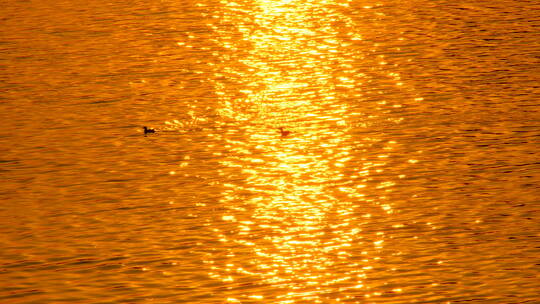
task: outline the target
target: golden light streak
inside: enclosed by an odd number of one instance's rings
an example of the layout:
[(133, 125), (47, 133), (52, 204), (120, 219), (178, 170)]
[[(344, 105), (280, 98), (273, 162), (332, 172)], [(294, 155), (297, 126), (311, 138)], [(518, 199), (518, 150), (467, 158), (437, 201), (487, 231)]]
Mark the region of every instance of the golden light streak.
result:
[[(365, 288), (364, 279), (378, 257), (369, 258), (370, 252), (383, 249), (385, 235), (371, 235), (375, 238), (367, 241), (363, 230), (348, 223), (355, 217), (367, 222), (373, 217), (371, 213), (358, 214), (357, 207), (361, 204), (377, 205), (380, 211), (390, 215), (393, 211), (392, 204), (365, 197), (364, 191), (374, 173), (381, 173), (395, 142), (387, 142), (377, 156), (360, 160), (362, 165), (353, 169), (348, 166), (354, 159), (353, 149), (365, 149), (380, 142), (366, 134), (358, 139), (352, 136), (352, 119), (365, 116), (366, 122), (380, 119), (375, 115), (367, 115), (343, 102), (343, 98), (362, 97), (364, 84), (369, 82), (368, 75), (354, 70), (354, 62), (364, 59), (365, 54), (350, 53), (348, 46), (362, 40), (362, 35), (356, 32), (354, 23), (336, 8), (349, 6), (349, 1), (302, 1), (292, 0), (270, 1), (258, 0), (250, 3), (225, 1), (214, 17), (215, 23), (209, 25), (218, 35), (214, 42), (224, 49), (219, 55), (223, 66), (217, 66), (213, 84), (221, 106), (219, 110), (223, 144), (227, 150), (221, 164), (236, 170), (242, 177), (225, 184), (221, 205), (227, 207), (220, 219), (226, 224), (215, 229), (221, 242), (230, 244), (229, 256), (251, 252), (240, 264), (234, 263), (216, 265), (211, 275), (225, 282), (232, 282), (247, 275), (267, 284), (282, 286), (294, 291), (275, 297), (282, 303), (304, 300), (320, 301), (321, 295), (339, 286), (340, 290)], [(373, 188), (389, 191), (396, 184), (391, 181), (381, 181)], [(290, 136), (280, 136), (277, 126), (292, 131)], [(332, 270), (342, 267), (347, 260), (347, 275)], [(398, 87), (400, 75), (388, 73)], [(245, 299), (263, 299), (258, 295), (245, 295)], [(380, 65), (387, 65), (383, 56), (375, 61)], [(234, 56), (237, 65), (228, 64)], [(234, 302), (242, 300), (231, 297), (227, 301)], [(311, 286), (318, 287), (304, 291)]]

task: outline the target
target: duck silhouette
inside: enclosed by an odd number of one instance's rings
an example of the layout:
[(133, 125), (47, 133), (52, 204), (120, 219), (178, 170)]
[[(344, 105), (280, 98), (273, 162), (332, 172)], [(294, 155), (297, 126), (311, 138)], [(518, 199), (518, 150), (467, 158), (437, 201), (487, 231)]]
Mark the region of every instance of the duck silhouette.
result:
[(283, 127), (280, 127), (278, 128), (282, 137), (284, 137), (288, 136), (291, 132), (291, 131), (286, 130), (285, 131)]
[(145, 126), (143, 127), (144, 131), (144, 134), (153, 133), (155, 133), (155, 130), (150, 128), (148, 128)]

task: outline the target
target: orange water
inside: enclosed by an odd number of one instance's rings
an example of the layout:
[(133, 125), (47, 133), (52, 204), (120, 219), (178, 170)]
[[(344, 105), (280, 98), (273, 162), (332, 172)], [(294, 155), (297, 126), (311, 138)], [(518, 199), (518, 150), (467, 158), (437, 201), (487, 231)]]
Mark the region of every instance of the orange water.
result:
[[(0, 303), (540, 303), (540, 156), (540, 33), (540, 5), (535, 1), (394, 0), (368, 1), (346, 0), (160, 1), (7, 1), (0, 10), (0, 152)], [(143, 135), (142, 125), (157, 129), (156, 134)], [(291, 133), (281, 137), (279, 126)]]

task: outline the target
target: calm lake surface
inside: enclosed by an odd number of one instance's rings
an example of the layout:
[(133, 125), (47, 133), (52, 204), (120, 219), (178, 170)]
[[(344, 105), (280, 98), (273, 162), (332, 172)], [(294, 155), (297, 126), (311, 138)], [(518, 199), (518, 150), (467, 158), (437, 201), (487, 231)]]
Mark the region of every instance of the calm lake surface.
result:
[[(25, 1), (7, 0), (0, 9), (0, 230), (0, 303), (523, 303), (540, 303), (540, 3), (535, 0), (377, 0), (271, 0)], [(156, 129), (156, 134), (143, 134), (142, 125)], [(282, 137), (279, 127), (291, 133)]]

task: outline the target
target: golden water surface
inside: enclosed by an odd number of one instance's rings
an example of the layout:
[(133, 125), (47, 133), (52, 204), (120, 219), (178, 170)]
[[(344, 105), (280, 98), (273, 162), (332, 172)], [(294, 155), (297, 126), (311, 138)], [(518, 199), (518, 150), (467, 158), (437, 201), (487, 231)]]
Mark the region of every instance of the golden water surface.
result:
[[(467, 1), (463, 0), (265, 0), (33, 1), (8, 0), (0, 10), (0, 177), (0, 303), (536, 303), (540, 301), (540, 31), (540, 4), (532, 0)], [(142, 125), (156, 129), (156, 134), (143, 134)]]

